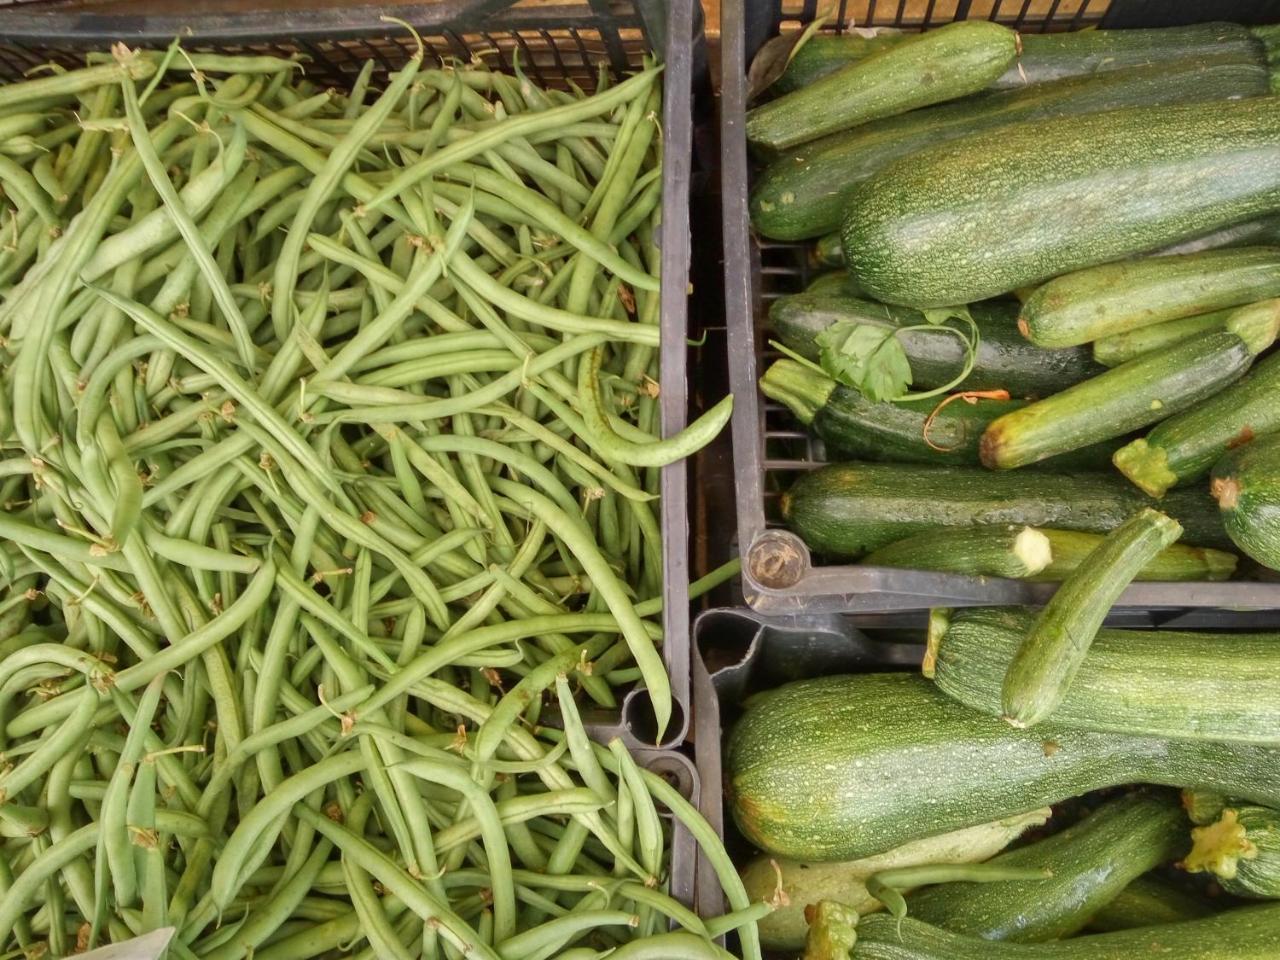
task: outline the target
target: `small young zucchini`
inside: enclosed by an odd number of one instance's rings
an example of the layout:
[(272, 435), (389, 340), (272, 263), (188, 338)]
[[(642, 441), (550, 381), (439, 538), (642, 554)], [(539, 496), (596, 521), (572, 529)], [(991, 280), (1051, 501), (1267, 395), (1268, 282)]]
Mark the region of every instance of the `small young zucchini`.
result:
[(1218, 311), (1164, 322), (1101, 338), (1095, 341), (1092, 346), (1094, 360), (1105, 367), (1112, 368), (1136, 358), (1209, 332), (1222, 330), (1234, 307)]
[(985, 20), (965, 20), (910, 37), (864, 61), (855, 62), (803, 88), (748, 111), (746, 118), (746, 136), (750, 143), (774, 150), (780, 150), (873, 120), (976, 93), (995, 81), (1018, 57), (1018, 37), (1011, 29)]
[(910, 918), (900, 921), (886, 915), (873, 915), (858, 922), (856, 960), (1131, 960), (1162, 956), (1174, 960), (1275, 960), (1280, 939), (1280, 904), (1267, 904), (1223, 912), (1206, 918), (1081, 937), (1048, 944), (997, 943), (947, 931)]
[(1049, 538), (1033, 527), (1012, 525), (982, 525), (933, 531), (890, 544), (865, 556), (860, 563), (870, 566), (883, 566), (1020, 579), (1034, 577), (1048, 566), (1053, 556)]
[(1274, 434), (1227, 452), (1213, 468), (1210, 490), (1218, 504), (1223, 524), (1232, 541), (1246, 554), (1270, 569), (1280, 569), (1280, 434)]
[(1253, 899), (1280, 899), (1280, 811), (1256, 805), (1242, 805), (1225, 807), (1216, 821), (1193, 828), (1190, 834), (1194, 845), (1180, 866), (1192, 873), (1207, 872), (1213, 874), (1220, 886), (1229, 893)]
[(1085, 930), (1097, 933), (1132, 929), (1207, 917), (1217, 912), (1213, 903), (1149, 873), (1134, 880), (1112, 900), (1095, 913)]
[(1231, 799), (1221, 793), (1199, 790), (1183, 790), (1181, 795), (1184, 809), (1192, 823), (1199, 826), (1207, 825), (1219, 819), (1226, 808), (1232, 804)]
[[(1280, 633), (1224, 634), (1103, 628), (1099, 632), (1073, 683), (1050, 719), (1082, 731), (1119, 732), (1203, 741), (1280, 745)], [(1001, 713), (1000, 686), (1011, 660), (1035, 620), (1034, 611), (1013, 607), (956, 610), (932, 616), (923, 670), (943, 692), (968, 708), (992, 717)]]
[(780, 888), (787, 901), (758, 922), (761, 944), (769, 950), (790, 951), (803, 949), (807, 924), (804, 915), (806, 908), (823, 900), (839, 901), (862, 915), (878, 909), (881, 904), (867, 892), (865, 880), (879, 871), (925, 865), (978, 863), (996, 855), (1027, 830), (1047, 823), (1051, 811), (1046, 807), (1026, 813), (910, 842), (887, 852), (855, 861), (803, 862), (761, 855), (750, 861), (740, 872), (750, 902), (770, 900)]
[(1221, 332), (1210, 333), (1138, 358), (1073, 387), (1004, 416), (987, 427), (981, 442), (982, 464), (992, 469), (1010, 469), (1120, 436), (1165, 419), (1208, 399), (1244, 375), (1257, 355), (1273, 343), (1280, 327), (1280, 311), (1254, 305), (1235, 311)]
[[(838, 232), (833, 232), (819, 238), (815, 243), (813, 249), (813, 262), (825, 267), (844, 267), (844, 254), (839, 234)], [(856, 284), (851, 283), (853, 278), (849, 278), (851, 284), (856, 290)], [(812, 283), (809, 289), (813, 289)]]
[(1023, 306), (1018, 322), (1019, 330), (1032, 342), (1045, 347), (1074, 346), (1170, 320), (1191, 317), (1280, 295), (1280, 247), (1242, 247), (1107, 263), (1058, 277), (1040, 286)]
[[(1175, 543), (1161, 551), (1134, 576), (1135, 581), (1175, 582), (1218, 581), (1229, 579), (1237, 567), (1238, 558), (1230, 552)], [(1101, 535), (1077, 531), (1043, 528), (1039, 531), (1048, 539), (1051, 552), (1050, 562), (1041, 572), (1029, 578), (1037, 581), (1054, 582), (1062, 580), (1079, 568), (1104, 539)]]
[(1175, 520), (1157, 511), (1145, 508), (1111, 532), (1076, 571), (1066, 578), (1027, 633), (1010, 662), (1002, 685), (1003, 718), (1016, 727), (1030, 727), (1046, 719), (1065, 698), (1108, 612), (1139, 571), (1161, 551), (1176, 541), (1183, 531)]
[(1043, 883), (1008, 882), (988, 884), (952, 883), (919, 890), (907, 897), (908, 913), (914, 918), (957, 932), (992, 940), (1038, 942), (1067, 938), (1084, 927), (1093, 915), (1138, 876), (1178, 858), (1189, 848), (1187, 819), (1172, 791), (1134, 792), (1109, 801), (1077, 823), (1046, 838), (995, 857), (987, 865), (1005, 869), (1046, 868), (1051, 876)]
[[(1153, 497), (1162, 497), (1171, 487), (1203, 477), (1227, 451), (1248, 444), (1256, 438), (1280, 431), (1280, 355), (1272, 355), (1259, 364), (1243, 379), (1194, 407), (1156, 425), (1146, 437), (1134, 440), (1116, 452), (1113, 459), (1115, 466), (1140, 488)], [(1271, 300), (1266, 307), (1280, 320), (1280, 300)]]

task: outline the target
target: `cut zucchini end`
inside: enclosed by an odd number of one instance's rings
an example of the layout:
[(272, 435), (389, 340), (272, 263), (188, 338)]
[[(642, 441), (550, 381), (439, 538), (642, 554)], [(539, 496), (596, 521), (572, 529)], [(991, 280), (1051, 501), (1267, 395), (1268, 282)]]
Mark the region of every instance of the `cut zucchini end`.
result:
[(1229, 579), (1234, 573), (1238, 564), (1238, 557), (1234, 554), (1209, 548), (1200, 550), (1206, 569), (1206, 578), (1211, 581), (1221, 581)]
[(1043, 532), (1031, 527), (1026, 527), (1014, 538), (1013, 553), (1025, 568), (1024, 576), (1034, 576), (1049, 566), (1053, 558), (1051, 542)]
[(1138, 438), (1113, 453), (1113, 464), (1132, 482), (1146, 493), (1155, 498), (1162, 498), (1169, 488), (1177, 484), (1178, 478), (1168, 467), (1167, 451), (1163, 448), (1150, 445), (1145, 438)]
[(934, 679), (938, 654), (942, 640), (946, 633), (950, 623), (951, 608), (935, 608), (930, 610), (928, 619), (926, 643), (926, 650), (921, 664), (922, 675), (929, 679)]
[(1252, 354), (1257, 355), (1272, 345), (1280, 332), (1280, 297), (1244, 306), (1232, 313), (1225, 326), (1226, 330), (1235, 334), (1243, 340)]
[(1220, 510), (1227, 511), (1236, 509), (1241, 491), (1241, 485), (1234, 477), (1215, 477), (1211, 482), (1210, 491), (1212, 496), (1217, 500)]
[(1181, 863), (1182, 868), (1191, 873), (1209, 872), (1222, 879), (1231, 879), (1236, 876), (1240, 860), (1256, 859), (1258, 852), (1257, 847), (1248, 838), (1245, 827), (1238, 822), (1238, 812), (1228, 807), (1216, 822), (1192, 829), (1192, 850)]

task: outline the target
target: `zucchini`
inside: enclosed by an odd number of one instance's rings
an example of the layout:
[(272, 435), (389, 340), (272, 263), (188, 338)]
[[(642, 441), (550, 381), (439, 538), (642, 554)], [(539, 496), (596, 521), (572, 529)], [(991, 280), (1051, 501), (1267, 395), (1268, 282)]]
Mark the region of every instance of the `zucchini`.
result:
[[(1056, 725), (1091, 731), (1237, 743), (1280, 744), (1280, 634), (1224, 634), (1103, 628), (1100, 632), (1074, 683), (1050, 718)], [(977, 608), (932, 618), (928, 654), (938, 688), (967, 708), (995, 717), (1001, 713), (1000, 687), (1009, 662), (1035, 618), (1026, 608)]]
[(1172, 255), (1194, 253), (1204, 250), (1247, 245), (1280, 245), (1280, 216), (1268, 216), (1235, 224), (1215, 230), (1201, 236), (1180, 242), (1157, 251), (1154, 255)]
[[(887, 328), (925, 327), (897, 334), (912, 370), (914, 386), (933, 389), (951, 382), (963, 367), (966, 352), (962, 338), (949, 330), (967, 332), (967, 324), (952, 319), (937, 327), (930, 327), (922, 313), (908, 308), (887, 305), (824, 290), (781, 297), (770, 306), (768, 325), (781, 343), (807, 359), (818, 360), (817, 335), (835, 322), (849, 321)], [(1096, 375), (1105, 369), (1094, 363), (1087, 348), (1047, 351), (1029, 343), (1017, 333), (1014, 323), (1019, 305), (1000, 301), (969, 306), (981, 337), (971, 374), (959, 388), (967, 390), (1006, 389), (1013, 397), (1048, 396)]]
[(1110, 902), (1096, 912), (1087, 925), (1089, 932), (1104, 932), (1131, 929), (1206, 917), (1216, 912), (1210, 902), (1149, 873), (1133, 881)]
[[(1143, 567), (1133, 579), (1138, 581), (1174, 582), (1193, 581), (1222, 581), (1230, 578), (1237, 566), (1237, 557), (1229, 552), (1176, 543), (1167, 547)], [(1060, 581), (1078, 568), (1103, 540), (1102, 535), (1068, 530), (1041, 529), (1041, 533), (1048, 539), (1051, 551), (1050, 563), (1040, 572), (1029, 579), (1049, 582)]]
[(1176, 521), (1155, 510), (1144, 508), (1109, 533), (1082, 565), (1066, 578), (1025, 634), (1008, 663), (1002, 686), (1002, 716), (1015, 727), (1030, 727), (1050, 716), (1067, 696), (1105, 618), (1138, 571), (1181, 536), (1182, 529)]
[(1280, 322), (1280, 312), (1258, 305), (1237, 310), (1220, 330), (1139, 357), (1048, 398), (1001, 417), (986, 428), (979, 451), (984, 465), (993, 469), (1010, 469), (1123, 435), (1195, 406), (1242, 377), (1258, 354), (1274, 342)]
[(1182, 865), (1189, 873), (1210, 872), (1227, 893), (1254, 899), (1280, 899), (1280, 811), (1255, 805), (1226, 807), (1216, 822), (1194, 828), (1191, 833), (1193, 844)]
[(1242, 247), (1105, 264), (1058, 277), (1041, 286), (1023, 306), (1018, 322), (1019, 330), (1032, 342), (1045, 347), (1073, 346), (1142, 327), (1280, 296), (1280, 247)]
[[(1230, 55), (1265, 64), (1262, 46), (1269, 39), (1259, 34), (1256, 41), (1245, 27), (1232, 23), (1208, 23), (1155, 29), (1085, 30), (1071, 32), (1021, 35), (1022, 51), (1019, 61), (992, 85), (993, 89), (1010, 89), (1149, 64), (1176, 66), (1179, 61), (1207, 56)], [(800, 89), (852, 62), (861, 60), (899, 41), (906, 35), (882, 30), (870, 37), (860, 34), (816, 35), (797, 51), (773, 88), (780, 93)]]
[(803, 916), (806, 908), (823, 900), (839, 901), (861, 914), (879, 909), (879, 901), (866, 892), (865, 880), (878, 871), (916, 865), (977, 863), (994, 856), (1029, 829), (1046, 823), (1051, 810), (1042, 809), (916, 841), (879, 855), (848, 862), (811, 863), (761, 856), (754, 858), (740, 872), (749, 901), (771, 901), (779, 887), (787, 900), (759, 922), (761, 945), (771, 950), (797, 950), (803, 947), (808, 924)]
[(909, 918), (900, 923), (890, 917), (873, 915), (857, 923), (856, 960), (1131, 960), (1160, 957), (1169, 960), (1275, 960), (1280, 939), (1280, 905), (1267, 904), (1235, 910), (1200, 919), (1108, 933), (1043, 944), (998, 943), (949, 932)]
[(882, 117), (890, 116), (980, 91), (999, 77), (1017, 59), (1018, 39), (1014, 31), (986, 20), (960, 21), (902, 40), (864, 61), (855, 62), (807, 86), (748, 111), (745, 126), (748, 142), (774, 150), (780, 150)]
[(1111, 800), (1077, 823), (1045, 839), (1002, 854), (988, 862), (992, 867), (1047, 867), (1051, 877), (1041, 882), (951, 883), (920, 889), (907, 899), (908, 911), (913, 918), (956, 932), (998, 941), (1037, 942), (1065, 938), (1081, 930), (1095, 913), (1142, 873), (1180, 857), (1189, 848), (1186, 817), (1173, 794), (1162, 791), (1130, 794)]
[(1280, 209), (1280, 97), (1258, 97), (1235, 101), (1132, 108), (1097, 114), (1020, 123), (936, 146), (896, 161), (859, 185), (846, 205), (842, 234), (847, 263), (860, 284), (877, 300), (920, 307), (945, 306), (985, 299), (1065, 273), (1147, 251)]
[(1182, 790), (1182, 802), (1190, 820), (1196, 825), (1207, 825), (1219, 819), (1225, 809), (1230, 803), (1230, 798), (1220, 793), (1206, 791)]
[(1229, 451), (1213, 468), (1210, 490), (1218, 504), (1223, 524), (1232, 541), (1246, 554), (1264, 566), (1280, 570), (1280, 435), (1273, 435)]
[(1031, 527), (1012, 525), (987, 525), (932, 531), (889, 544), (865, 556), (861, 562), (866, 565), (894, 567), (1021, 579), (1031, 577), (1043, 571), (1052, 558), (1050, 541), (1043, 533)]
[(851, 952), (857, 940), (856, 926), (859, 918), (857, 913), (845, 905), (836, 901), (824, 900), (807, 908), (806, 915), (809, 925), (804, 951), (803, 960), (851, 960)]
[[(844, 255), (838, 230), (820, 237), (814, 245), (813, 260), (818, 264), (823, 266), (844, 267)], [(839, 227), (837, 221), (832, 228)]]
[[(1012, 524), (1106, 533), (1138, 510), (1155, 503), (1117, 474), (1085, 473), (1066, 475), (1024, 472), (994, 473), (978, 468), (885, 464), (852, 461), (826, 465), (803, 476), (781, 497), (782, 514), (789, 527), (817, 553), (828, 557), (853, 559), (890, 543), (938, 528), (993, 524)], [(1226, 540), (1214, 514), (1213, 502), (1203, 490), (1173, 490), (1159, 505), (1185, 527), (1184, 541), (1194, 545), (1217, 546)]]
[(899, 158), (934, 145), (1019, 122), (1108, 111), (1128, 107), (1220, 100), (1267, 95), (1269, 82), (1267, 67), (1256, 62), (1213, 57), (1123, 70), (986, 94), (878, 120), (797, 147), (774, 158), (753, 182), (749, 206), (752, 224), (761, 235), (777, 240), (802, 240), (840, 229), (842, 209), (858, 184)]
[(1093, 342), (1092, 350), (1095, 361), (1108, 368), (1115, 367), (1136, 358), (1195, 337), (1202, 334), (1221, 330), (1235, 309), (1229, 308), (1224, 310), (1164, 322), (1101, 338)]
[(1039, 808), (1099, 788), (1139, 782), (1228, 790), (1262, 805), (1280, 800), (1280, 750), (1261, 746), (1092, 732), (1046, 724), (1044, 730), (1019, 730), (949, 699), (922, 677), (899, 673), (823, 677), (786, 684), (750, 705), (730, 734), (725, 755), (728, 805), (745, 838), (765, 852), (801, 860), (848, 860), (889, 850), (913, 840)]
[(829, 271), (820, 274), (810, 282), (805, 289), (806, 293), (816, 295), (844, 295), (852, 297), (858, 297), (860, 292), (856, 284), (848, 274), (842, 271)]
[[(1247, 444), (1256, 438), (1280, 431), (1280, 353), (1261, 362), (1247, 377), (1194, 407), (1159, 424), (1146, 437), (1134, 440), (1115, 453), (1114, 463), (1123, 474), (1151, 496), (1161, 497), (1169, 488), (1203, 477), (1228, 450)], [(1280, 299), (1271, 307), (1280, 318)]]
[[(819, 33), (812, 36), (791, 53), (785, 69), (769, 89), (773, 94), (784, 94), (803, 89), (819, 79), (854, 62), (862, 61), (906, 39), (909, 35), (897, 30), (880, 28), (836, 35)], [(757, 57), (767, 54), (778, 55), (767, 49), (776, 43), (779, 47), (794, 41), (794, 35), (784, 35), (768, 41), (761, 49)]]

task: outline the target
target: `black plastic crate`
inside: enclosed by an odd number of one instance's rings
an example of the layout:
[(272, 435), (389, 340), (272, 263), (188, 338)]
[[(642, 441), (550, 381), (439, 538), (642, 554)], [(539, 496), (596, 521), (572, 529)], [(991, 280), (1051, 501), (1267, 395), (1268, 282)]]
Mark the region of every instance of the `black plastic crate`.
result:
[[(743, 592), (747, 603), (756, 610), (788, 615), (849, 611), (880, 612), (934, 605), (1018, 604), (1044, 602), (1054, 585), (922, 571), (852, 565), (823, 565), (813, 558), (805, 544), (781, 525), (777, 513), (779, 495), (796, 475), (826, 462), (821, 442), (809, 436), (782, 405), (767, 400), (758, 391), (757, 376), (778, 356), (768, 348), (763, 326), (772, 300), (806, 287), (811, 272), (806, 245), (762, 240), (751, 231), (747, 202), (750, 180), (744, 126), (747, 103), (747, 69), (760, 46), (779, 33), (802, 29), (828, 7), (814, 0), (734, 0), (723, 7), (721, 46), (721, 166), (726, 315), (731, 385), (736, 398), (733, 422), (738, 546), (743, 559)], [(991, 19), (1030, 33), (1098, 27), (1164, 26), (1216, 20), (1258, 23), (1280, 21), (1280, 1), (1262, 0), (1204, 3), (1169, 0), (838, 0), (823, 31), (875, 26), (921, 29), (969, 18)], [(1137, 583), (1124, 592), (1120, 605), (1143, 609), (1280, 607), (1280, 584), (1238, 581), (1222, 583)]]
[[(308, 78), (340, 87), (348, 86), (368, 59), (376, 63), (375, 77), (399, 68), (413, 51), (414, 42), (405, 27), (379, 19), (385, 14), (410, 24), (421, 34), (429, 59), (469, 61), (474, 57), (509, 73), (517, 57), (522, 70), (540, 85), (594, 89), (603, 65), (616, 77), (639, 67), (647, 55), (663, 60), (665, 165), (663, 175), (661, 329), (661, 425), (664, 436), (680, 431), (688, 419), (687, 292), (691, 245), (689, 205), (695, 182), (706, 178), (710, 162), (695, 153), (695, 127), (710, 115), (702, 10), (697, 0), (569, 0), (553, 5), (523, 4), (515, 0), (448, 0), (436, 3), (291, 3), (287, 0), (199, 0), (191, 5), (134, 0), (70, 3), (41, 0), (0, 0), (0, 82), (17, 79), (30, 69), (51, 62), (70, 67), (82, 65), (87, 51), (104, 51), (115, 41), (161, 50), (178, 36), (189, 51), (305, 57)], [(663, 655), (670, 678), (675, 705), (664, 746), (682, 743), (689, 726), (688, 484), (686, 466), (678, 463), (661, 471), (661, 514), (666, 585)], [(599, 738), (621, 736), (634, 748), (653, 744), (654, 726), (646, 694), (633, 690), (616, 713), (589, 713), (584, 719)]]
[[(701, 812), (723, 839), (736, 861), (753, 851), (727, 819), (723, 784), (722, 741), (740, 713), (740, 705), (747, 696), (797, 680), (836, 674), (919, 670), (928, 612), (846, 615), (771, 616), (741, 607), (709, 609), (696, 617), (693, 628), (695, 740), (695, 756), (702, 801)], [(1167, 617), (1133, 610), (1114, 612), (1107, 625), (1140, 628), (1243, 630), (1276, 629), (1280, 622), (1277, 613), (1234, 613), (1205, 609)], [(701, 916), (716, 916), (724, 911), (722, 891), (710, 864), (699, 861), (696, 905)]]

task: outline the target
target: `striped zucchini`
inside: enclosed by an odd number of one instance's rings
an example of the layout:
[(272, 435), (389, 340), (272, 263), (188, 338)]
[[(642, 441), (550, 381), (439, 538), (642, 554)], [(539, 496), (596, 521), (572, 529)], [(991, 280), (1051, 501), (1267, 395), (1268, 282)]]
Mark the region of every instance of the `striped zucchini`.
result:
[(1205, 333), (1222, 330), (1235, 308), (1228, 309), (1159, 323), (1104, 337), (1093, 342), (1092, 350), (1095, 361), (1108, 368), (1115, 367), (1136, 358), (1193, 338)]
[(909, 897), (907, 903), (911, 917), (949, 930), (996, 941), (1037, 942), (1066, 938), (1083, 928), (1095, 913), (1141, 874), (1179, 858), (1189, 847), (1187, 819), (1173, 793), (1162, 791), (1131, 793), (1109, 801), (1077, 823), (1049, 837), (1002, 854), (988, 862), (994, 867), (1046, 867), (1051, 876), (1042, 882), (949, 883), (921, 889)]
[[(1235, 23), (1207, 23), (1154, 29), (1091, 30), (1021, 35), (1022, 49), (1018, 62), (993, 84), (991, 89), (1015, 89), (1080, 76), (1146, 65), (1176, 66), (1181, 61), (1209, 56), (1234, 56), (1261, 64), (1266, 62), (1265, 46), (1280, 46), (1262, 27), (1249, 30)], [(863, 60), (904, 39), (907, 34), (883, 28), (868, 35), (863, 31), (839, 35), (819, 34), (810, 38), (794, 55), (772, 88), (780, 93), (800, 89), (850, 63)], [(792, 37), (783, 37), (769, 42), (790, 42)]]
[(888, 916), (872, 915), (857, 925), (856, 960), (1129, 960), (1163, 956), (1169, 960), (1276, 960), (1276, 944), (1280, 942), (1280, 904), (1270, 904), (1221, 913), (1205, 918), (1171, 924), (1131, 929), (1043, 944), (1007, 944), (951, 933), (908, 917), (900, 923)]
[(1191, 832), (1193, 847), (1181, 865), (1190, 873), (1207, 872), (1212, 874), (1225, 891), (1234, 895), (1256, 899), (1280, 899), (1280, 811), (1255, 805), (1227, 806), (1215, 822), (1195, 827)]
[(1010, 29), (986, 20), (956, 22), (929, 32), (913, 35), (870, 59), (851, 64), (803, 88), (748, 111), (745, 126), (748, 142), (770, 149), (780, 150), (882, 117), (890, 116), (981, 91), (1001, 75), (1017, 58), (1018, 36)]
[(1148, 874), (1133, 881), (1110, 902), (1102, 907), (1090, 920), (1086, 930), (1090, 932), (1106, 932), (1131, 929), (1206, 917), (1216, 912), (1212, 903), (1164, 880), (1153, 874)]
[[(1051, 716), (1052, 723), (1073, 729), (1169, 737), (1190, 740), (1280, 745), (1280, 633), (1225, 634), (1102, 628), (1080, 668), (1075, 681)], [(931, 616), (928, 657), (938, 689), (968, 708), (993, 717), (1001, 712), (1001, 683), (1014, 654), (1036, 618), (1027, 608), (975, 608)]]
[[(1025, 471), (994, 473), (978, 468), (846, 462), (825, 465), (802, 476), (781, 498), (781, 512), (789, 527), (817, 553), (834, 558), (854, 558), (898, 540), (940, 528), (966, 527), (978, 524), (1010, 524), (1105, 533), (1153, 502), (1117, 473), (1081, 473), (1069, 475)], [(1213, 502), (1206, 491), (1190, 488), (1171, 491), (1159, 506), (1185, 527), (1184, 542), (1201, 546), (1229, 544), (1219, 524)]]
[(1229, 451), (1215, 466), (1211, 475), (1211, 491), (1218, 503), (1223, 524), (1232, 541), (1246, 554), (1265, 566), (1280, 570), (1280, 433), (1272, 435)]
[(898, 673), (824, 677), (787, 684), (750, 703), (728, 738), (725, 756), (728, 805), (745, 838), (765, 852), (802, 860), (846, 860), (879, 853), (917, 839), (1035, 809), (1099, 788), (1140, 782), (1233, 791), (1260, 805), (1280, 801), (1280, 749), (1256, 745), (1092, 732), (1046, 723), (1044, 729), (1021, 730), (952, 701), (922, 677)]
[(1280, 295), (1280, 247), (1242, 247), (1105, 264), (1058, 277), (1041, 286), (1023, 306), (1018, 322), (1019, 330), (1032, 342), (1045, 347), (1073, 346), (1138, 328), (1262, 300)]
[(1056, 395), (1001, 417), (987, 428), (981, 442), (982, 463), (993, 469), (1010, 469), (1116, 437), (1155, 423), (1204, 401), (1244, 375), (1258, 353), (1273, 344), (1280, 324), (1280, 313), (1260, 304), (1236, 310), (1221, 332), (1210, 333), (1140, 357)]
[(1267, 95), (1269, 79), (1266, 67), (1254, 61), (1216, 57), (1134, 68), (990, 93), (874, 121), (791, 149), (772, 160), (754, 180), (750, 197), (751, 224), (762, 236), (782, 240), (810, 239), (839, 229), (844, 205), (860, 183), (897, 159), (931, 146), (1024, 121), (1088, 114), (1130, 107), (1221, 100)]
[(1183, 531), (1177, 522), (1156, 510), (1144, 509), (1110, 532), (1083, 564), (1068, 576), (1031, 626), (1010, 661), (1002, 683), (1002, 716), (1015, 727), (1031, 727), (1051, 715), (1068, 693), (1108, 612), (1137, 574), (1155, 555), (1176, 541)]
[[(1220, 581), (1228, 579), (1235, 571), (1238, 561), (1235, 555), (1225, 551), (1176, 543), (1165, 548), (1143, 567), (1134, 577), (1135, 581)], [(1033, 580), (1054, 582), (1062, 580), (1081, 566), (1103, 540), (1102, 535), (1070, 530), (1040, 529), (1049, 542), (1051, 554), (1050, 563), (1039, 573), (1029, 578)]]
[(860, 284), (877, 300), (922, 308), (967, 303), (1004, 293), (1067, 272), (1150, 250), (1280, 209), (1280, 97), (1259, 97), (1215, 103), (1132, 108), (1100, 114), (1022, 123), (930, 148), (895, 162), (861, 184), (847, 203), (842, 234), (847, 263)]
[(1021, 579), (1041, 573), (1052, 559), (1051, 543), (1044, 533), (1031, 527), (1012, 525), (962, 527), (932, 531), (892, 543), (869, 554), (861, 560), (864, 565), (894, 567)]
[(889, 852), (849, 862), (808, 863), (765, 856), (754, 857), (740, 872), (749, 899), (753, 902), (771, 900), (780, 887), (787, 900), (759, 922), (761, 944), (769, 950), (797, 950), (803, 948), (807, 926), (804, 909), (823, 900), (837, 900), (863, 915), (880, 908), (879, 902), (866, 891), (865, 881), (878, 871), (930, 864), (957, 864), (982, 862), (995, 855), (1029, 829), (1044, 824), (1050, 816), (1049, 808), (1042, 809), (908, 843)]
[[(1280, 430), (1280, 355), (1272, 355), (1262, 362), (1245, 378), (1199, 404), (1159, 424), (1145, 437), (1134, 440), (1115, 453), (1114, 462), (1117, 468), (1139, 487), (1153, 497), (1161, 497), (1169, 488), (1203, 477), (1227, 451)], [(1280, 319), (1280, 300), (1275, 300), (1272, 308)]]

